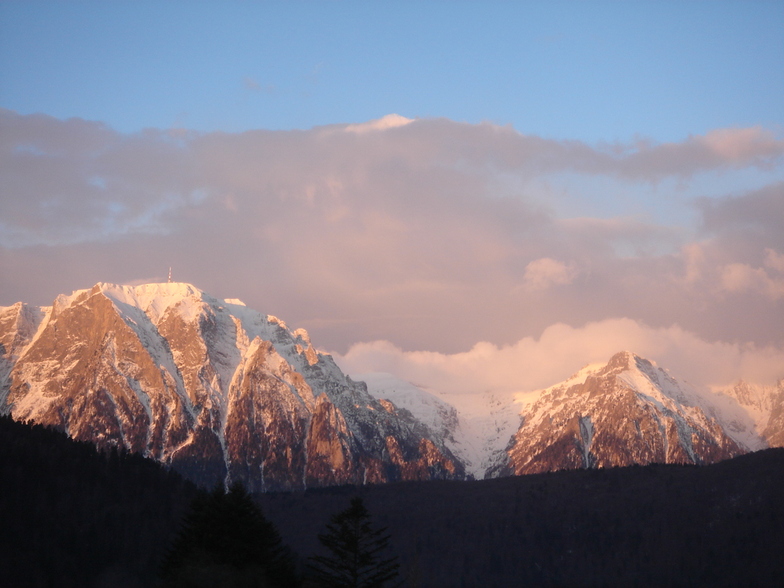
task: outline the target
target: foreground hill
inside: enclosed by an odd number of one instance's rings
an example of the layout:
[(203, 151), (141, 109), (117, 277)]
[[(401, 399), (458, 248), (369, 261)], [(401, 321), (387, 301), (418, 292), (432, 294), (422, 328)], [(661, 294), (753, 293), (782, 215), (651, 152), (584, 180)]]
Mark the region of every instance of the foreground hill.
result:
[[(784, 574), (784, 449), (769, 449), (708, 466), (657, 465), (550, 473), (471, 482), (435, 481), (311, 489), (304, 492), (258, 494), (256, 498), (287, 544), (305, 558), (319, 551), (317, 536), (332, 515), (345, 509), (353, 495), (362, 494), (376, 524), (389, 527), (392, 549), (400, 557), (406, 587), (604, 586), (778, 586)], [(99, 454), (92, 444), (73, 441), (61, 433), (0, 417), (0, 580), (0, 585), (16, 587), (142, 588), (156, 585), (156, 571), (197, 488), (153, 461), (136, 455)]]
[(361, 494), (377, 525), (386, 526), (392, 537), (391, 545), (400, 558), (406, 586), (414, 587), (605, 586), (780, 586), (784, 571), (784, 449), (767, 449), (711, 465), (653, 465), (595, 470), (575, 470), (478, 481), (405, 483), (359, 488), (347, 487), (309, 490), (303, 493), (275, 493), (258, 496), (266, 514), (279, 528), (285, 541), (304, 557), (320, 551), (313, 529), (322, 529), (330, 515), (346, 507), (352, 495)]
[(0, 585), (15, 588), (56, 586), (60, 588), (139, 588), (151, 586), (155, 580), (160, 562), (197, 490), (195, 486), (150, 460), (131, 454), (99, 453), (92, 443), (73, 441), (61, 432), (17, 422), (6, 416), (0, 418), (0, 559)]

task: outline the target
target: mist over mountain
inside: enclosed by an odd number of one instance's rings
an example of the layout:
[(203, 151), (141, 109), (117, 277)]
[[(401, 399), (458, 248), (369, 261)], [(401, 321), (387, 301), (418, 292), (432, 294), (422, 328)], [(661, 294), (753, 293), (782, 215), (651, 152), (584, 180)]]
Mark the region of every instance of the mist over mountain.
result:
[(765, 448), (783, 446), (784, 380), (773, 386), (757, 386), (742, 381), (716, 393), (698, 389), (648, 360), (628, 351), (614, 354), (607, 363), (588, 365), (564, 381), (540, 391), (506, 396), (492, 393), (462, 394), (443, 394), (425, 390), (388, 374), (362, 374), (371, 393), (378, 398), (389, 398), (437, 430), (443, 430), (445, 443), (466, 463), (466, 470), (476, 478), (518, 475), (568, 469), (591, 469), (653, 463), (707, 464)]

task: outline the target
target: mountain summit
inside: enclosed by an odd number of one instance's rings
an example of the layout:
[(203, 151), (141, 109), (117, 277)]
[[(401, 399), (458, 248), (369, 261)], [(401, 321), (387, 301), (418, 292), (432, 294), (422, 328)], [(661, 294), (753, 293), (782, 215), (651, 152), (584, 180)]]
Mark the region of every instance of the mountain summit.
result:
[(614, 355), (605, 366), (589, 366), (567, 380), (544, 391), (521, 411), (521, 426), (488, 474), (499, 475), (536, 473), (559, 469), (598, 468), (654, 463), (712, 463), (748, 452), (750, 448), (729, 434), (715, 408), (686, 384), (678, 381), (663, 369), (631, 352), (624, 351)]
[(58, 297), (51, 307), (35, 308), (22, 303), (0, 309), (0, 409), (18, 420), (29, 420), (63, 429), (72, 437), (106, 447), (117, 446), (162, 461), (202, 485), (242, 480), (251, 491), (295, 489), (323, 485), (437, 478), (464, 478), (463, 465), (427, 427), (389, 402), (372, 398), (363, 383), (355, 382), (342, 373), (330, 356), (316, 351), (304, 329), (290, 330), (282, 320), (249, 309), (238, 300), (218, 300), (189, 284), (170, 283), (123, 286), (100, 283), (89, 289)]

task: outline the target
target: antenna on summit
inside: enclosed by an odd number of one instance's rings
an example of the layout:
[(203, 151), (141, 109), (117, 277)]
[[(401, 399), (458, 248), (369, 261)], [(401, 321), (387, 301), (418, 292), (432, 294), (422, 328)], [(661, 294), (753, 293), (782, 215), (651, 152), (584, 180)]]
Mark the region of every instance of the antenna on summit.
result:
[(172, 269), (170, 265), (168, 276), (168, 283), (171, 283), (172, 281)]

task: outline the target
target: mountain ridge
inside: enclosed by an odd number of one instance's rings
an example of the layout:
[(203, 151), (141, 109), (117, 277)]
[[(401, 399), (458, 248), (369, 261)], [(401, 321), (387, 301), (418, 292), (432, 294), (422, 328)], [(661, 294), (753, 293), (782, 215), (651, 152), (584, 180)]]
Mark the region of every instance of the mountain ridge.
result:
[[(700, 392), (648, 360), (628, 351), (616, 353), (608, 362), (588, 365), (555, 386), (517, 397), (489, 392), (461, 399), (459, 411), (448, 394), (425, 391), (390, 374), (361, 374), (368, 384), (345, 375), (331, 356), (315, 349), (305, 329), (290, 329), (282, 319), (250, 309), (237, 299), (220, 300), (187, 283), (169, 283), (128, 286), (101, 283), (57, 297), (48, 308), (19, 303), (0, 309), (0, 412), (62, 429), (75, 439), (88, 440), (102, 447), (118, 446), (154, 458), (203, 485), (241, 480), (253, 491), (300, 489), (326, 485), (378, 483), (401, 480), (482, 478), (566, 469), (653, 463), (709, 463), (770, 446), (784, 445), (784, 379), (775, 387), (763, 388), (740, 382), (713, 395)], [(482, 407), (477, 413), (465, 407)]]
[(21, 305), (4, 308), (0, 316), (4, 329), (1, 341), (17, 342), (4, 348), (3, 408), (17, 419), (34, 421), (64, 429), (70, 436), (104, 445), (120, 445), (170, 465), (194, 481), (210, 485), (219, 481), (243, 480), (251, 490), (292, 489), (327, 484), (374, 482), (435, 477), (462, 477), (462, 464), (420, 423), (371, 398), (363, 385), (345, 376), (330, 357), (315, 350), (305, 330), (290, 331), (283, 321), (233, 302), (219, 300), (186, 283), (122, 286), (100, 283), (89, 289), (58, 297), (52, 307), (40, 309), (34, 334)]
[(563, 382), (546, 389), (521, 411), (522, 423), (489, 475), (537, 473), (563, 468), (601, 468), (653, 463), (711, 463), (749, 452), (751, 448), (725, 431), (716, 409), (686, 384), (675, 379), (665, 370), (629, 351), (622, 351), (612, 356), (606, 365), (587, 367)]
[[(732, 394), (732, 389), (718, 393), (699, 391), (662, 368), (630, 351), (615, 353), (607, 362), (588, 364), (561, 382), (542, 390), (516, 395), (505, 400), (503, 396), (482, 395), (483, 414), (467, 414), (459, 409), (450, 431), (457, 437), (475, 427), (483, 428), (484, 435), (457, 439), (458, 443), (449, 446), (455, 454), (466, 459), (466, 470), (477, 478), (555, 470), (652, 463), (710, 463), (748, 452), (782, 445), (777, 436), (784, 428), (776, 419), (781, 419), (784, 382), (779, 383), (778, 388), (742, 385), (746, 395), (767, 410), (756, 414), (752, 400), (747, 400), (742, 393)], [(614, 422), (595, 427), (596, 415), (590, 406), (575, 407), (574, 403), (589, 378), (596, 379), (601, 372), (618, 376), (617, 385), (630, 392), (627, 402), (647, 403), (649, 415), (635, 413), (632, 406)], [(406, 401), (416, 417), (430, 421), (436, 414), (427, 408), (435, 398), (449, 403), (450, 397), (419, 389), (417, 401), (412, 399), (416, 387), (388, 376), (367, 379), (369, 390), (378, 398), (389, 397), (395, 402)], [(635, 427), (652, 415), (666, 426), (663, 431), (657, 426), (651, 428), (645, 441), (652, 444), (657, 436), (661, 452), (646, 456), (644, 452), (633, 458), (622, 458), (640, 441), (633, 435), (609, 440), (609, 432), (618, 432), (631, 425)], [(537, 438), (530, 426), (532, 404), (539, 402), (538, 408), (553, 412), (547, 416), (558, 417), (553, 407), (564, 406), (565, 394), (552, 394), (556, 390), (566, 391), (573, 388), (570, 413), (560, 424), (549, 421)], [(514, 470), (510, 453), (516, 445), (518, 454), (525, 439), (528, 443), (552, 455), (536, 468)], [(614, 457), (597, 461), (588, 449), (594, 441), (597, 447), (609, 445)], [(607, 405), (615, 385), (605, 381), (605, 389), (599, 394), (594, 390), (593, 397)], [(698, 450), (695, 455), (691, 441), (691, 433), (695, 433)], [(666, 443), (672, 450), (670, 456), (662, 449)], [(712, 447), (715, 455), (711, 456), (708, 447)], [(679, 427), (684, 440), (680, 442)], [(669, 420), (669, 440), (666, 425)], [(472, 451), (462, 451), (467, 445)]]

